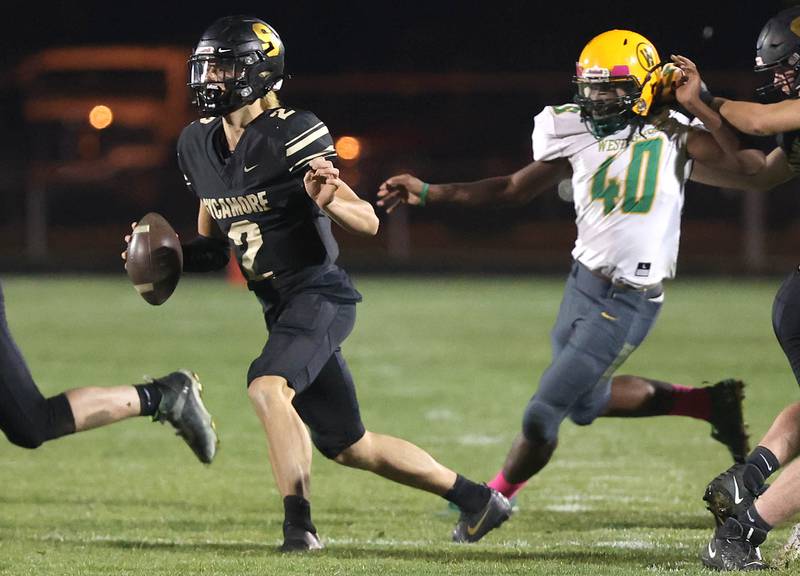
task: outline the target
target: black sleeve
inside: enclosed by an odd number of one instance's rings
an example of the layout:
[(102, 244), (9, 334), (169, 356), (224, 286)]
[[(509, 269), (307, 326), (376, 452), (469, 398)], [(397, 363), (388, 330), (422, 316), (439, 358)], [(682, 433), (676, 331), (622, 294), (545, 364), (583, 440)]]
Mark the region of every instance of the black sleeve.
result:
[(183, 270), (186, 272), (207, 272), (219, 270), (227, 266), (230, 256), (230, 250), (227, 240), (207, 237), (203, 236), (198, 236), (190, 241), (181, 245), (183, 253)]

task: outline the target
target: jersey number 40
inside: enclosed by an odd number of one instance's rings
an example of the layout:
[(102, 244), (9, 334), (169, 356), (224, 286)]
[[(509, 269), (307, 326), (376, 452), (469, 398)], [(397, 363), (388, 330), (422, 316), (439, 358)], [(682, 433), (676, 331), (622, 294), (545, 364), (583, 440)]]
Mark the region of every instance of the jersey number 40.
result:
[[(624, 181), (624, 198), (621, 205), (622, 213), (647, 213), (651, 208), (655, 193), (658, 178), (659, 162), (663, 142), (661, 138), (639, 141), (633, 145), (626, 177)], [(603, 162), (593, 177), (591, 188), (591, 200), (602, 200), (604, 204), (604, 215), (612, 212), (619, 202), (620, 194), (620, 183), (618, 178), (607, 178), (608, 168), (617, 156), (612, 156)]]

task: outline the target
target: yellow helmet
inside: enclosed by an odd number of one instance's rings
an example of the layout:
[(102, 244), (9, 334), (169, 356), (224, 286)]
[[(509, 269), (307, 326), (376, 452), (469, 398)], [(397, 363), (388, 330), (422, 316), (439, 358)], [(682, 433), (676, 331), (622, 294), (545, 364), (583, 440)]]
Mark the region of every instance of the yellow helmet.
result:
[(588, 42), (582, 51), (576, 66), (575, 82), (577, 91), (575, 101), (581, 108), (581, 115), (596, 136), (602, 137), (621, 130), (636, 116), (647, 116), (657, 92), (661, 76), (661, 62), (657, 51), (649, 40), (636, 32), (615, 29), (602, 33)]

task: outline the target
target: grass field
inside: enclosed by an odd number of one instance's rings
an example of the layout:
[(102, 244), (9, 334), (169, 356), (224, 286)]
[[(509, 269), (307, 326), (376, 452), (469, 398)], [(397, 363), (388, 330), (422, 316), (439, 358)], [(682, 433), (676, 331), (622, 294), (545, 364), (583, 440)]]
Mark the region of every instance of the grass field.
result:
[[(28, 452), (0, 440), (0, 575), (323, 574), (327, 575), (454, 574), (703, 574), (697, 554), (710, 535), (713, 522), (700, 499), (705, 483), (730, 463), (725, 448), (710, 439), (708, 424), (686, 418), (606, 419), (584, 429), (565, 422), (555, 460), (520, 494), (518, 514), (478, 545), (453, 545), (448, 539), (456, 518), (438, 498), (333, 464), (315, 453), (312, 511), (327, 549), (310, 557), (278, 554), (282, 508), (271, 478), (265, 441), (245, 394), (245, 370), (264, 342), (264, 329), (259, 307), (248, 291), (214, 280), (185, 279), (169, 302), (158, 308), (143, 303), (125, 278), (4, 278), (9, 322), (38, 382), (48, 394), (83, 385), (138, 383), (143, 374), (158, 376), (181, 366), (196, 369), (206, 386), (206, 400), (217, 421), (223, 445), (213, 466), (204, 467), (169, 429), (140, 418), (60, 440)], [(548, 334), (561, 296), (561, 279), (414, 279), (355, 277), (364, 296), (356, 329), (343, 348), (358, 385), (364, 420), (369, 429), (412, 439), (446, 464), (475, 479), (485, 480), (496, 472), (519, 425), (522, 410), (549, 358)], [(797, 386), (771, 331), (770, 308), (779, 280), (682, 280), (671, 283), (659, 324), (621, 370), (692, 385), (734, 375), (748, 382), (746, 411), (754, 441), (764, 432), (779, 409), (797, 396)], [(763, 551), (773, 558), (789, 533), (786, 528), (774, 531)]]

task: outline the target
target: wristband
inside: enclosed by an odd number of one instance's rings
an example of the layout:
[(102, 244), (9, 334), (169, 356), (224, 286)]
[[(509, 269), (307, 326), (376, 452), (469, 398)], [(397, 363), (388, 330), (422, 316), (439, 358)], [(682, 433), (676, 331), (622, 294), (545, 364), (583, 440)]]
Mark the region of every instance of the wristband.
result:
[(704, 82), (701, 85), (700, 96), (700, 100), (708, 106), (711, 107), (714, 97), (707, 87)]
[(426, 182), (422, 184), (424, 185), (423, 186), (419, 196), (420, 201), (419, 205), (424, 207), (426, 203), (426, 199), (429, 191), (430, 185), (430, 184)]
[(227, 240), (207, 237), (203, 236), (198, 236), (190, 241), (181, 245), (183, 256), (183, 271), (188, 272), (206, 272), (215, 271), (224, 268), (228, 263), (230, 255), (230, 249)]

